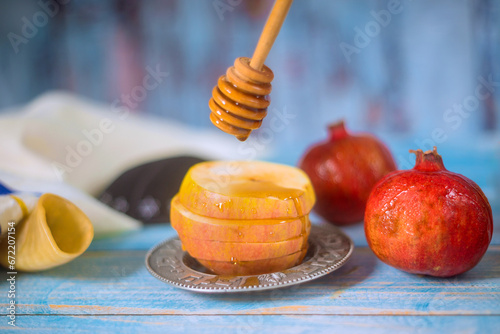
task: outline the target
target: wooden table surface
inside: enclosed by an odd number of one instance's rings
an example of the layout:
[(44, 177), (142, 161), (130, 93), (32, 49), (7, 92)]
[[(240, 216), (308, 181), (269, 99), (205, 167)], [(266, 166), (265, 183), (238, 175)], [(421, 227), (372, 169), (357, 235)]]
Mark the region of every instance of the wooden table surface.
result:
[(145, 266), (145, 255), (150, 248), (163, 240), (176, 236), (176, 232), (167, 224), (147, 226), (141, 231), (106, 239), (95, 240), (87, 252), (73, 262), (49, 271), (37, 273), (18, 273), (16, 279), (16, 328), (7, 325), (7, 298), (8, 284), (5, 277), (0, 282), (2, 319), (0, 326), (1, 333), (24, 331), (39, 333), (71, 332), (167, 333), (187, 332), (206, 333), (316, 333), (320, 332), (357, 333), (413, 332), (424, 333), (500, 333), (500, 236), (497, 228), (491, 245), (479, 265), (469, 272), (454, 278), (440, 279), (404, 273), (388, 266), (378, 260), (367, 246), (361, 225), (343, 229), (353, 240), (356, 246), (352, 257), (343, 267), (328, 275), (313, 281), (292, 287), (254, 293), (223, 294), (213, 295), (188, 292), (162, 282), (150, 275)]

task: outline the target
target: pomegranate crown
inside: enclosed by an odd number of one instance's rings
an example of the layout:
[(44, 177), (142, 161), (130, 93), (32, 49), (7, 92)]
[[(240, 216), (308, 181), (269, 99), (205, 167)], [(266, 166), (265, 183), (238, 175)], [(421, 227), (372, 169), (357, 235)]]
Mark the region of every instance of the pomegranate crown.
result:
[(416, 160), (415, 165), (413, 169), (420, 171), (429, 171), (427, 172), (447, 170), (444, 165), (442, 158), (437, 152), (436, 146), (434, 145), (433, 150), (429, 150), (424, 152), (420, 149), (414, 150), (409, 150), (410, 153), (414, 153), (416, 156)]
[(328, 126), (328, 131), (330, 140), (334, 140), (344, 138), (348, 136), (347, 129), (346, 131), (344, 119), (339, 121), (334, 123), (333, 123)]

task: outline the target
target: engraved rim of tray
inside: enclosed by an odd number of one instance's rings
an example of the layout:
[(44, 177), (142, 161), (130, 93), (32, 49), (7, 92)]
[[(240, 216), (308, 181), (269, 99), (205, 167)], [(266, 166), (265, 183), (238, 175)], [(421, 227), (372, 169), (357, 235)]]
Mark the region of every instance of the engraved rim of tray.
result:
[[(354, 249), (354, 244), (350, 238), (337, 227), (312, 225), (309, 240), (309, 249), (305, 258), (301, 264), (285, 270), (266, 274), (241, 276), (224, 276), (202, 272), (187, 264), (198, 263), (187, 252), (183, 251), (178, 237), (166, 240), (153, 247), (146, 255), (145, 262), (147, 268), (151, 275), (164, 282), (179, 288), (191, 291), (205, 293), (221, 293), (259, 291), (285, 287), (307, 282), (328, 274), (336, 270), (346, 263), (351, 256)], [(171, 270), (167, 272), (159, 270), (158, 265), (152, 266), (149, 261), (161, 259)], [(164, 249), (168, 250), (170, 254), (160, 257), (158, 252)], [(245, 285), (249, 278), (253, 282), (258, 279), (259, 284)], [(199, 269), (203, 267), (198, 264)]]

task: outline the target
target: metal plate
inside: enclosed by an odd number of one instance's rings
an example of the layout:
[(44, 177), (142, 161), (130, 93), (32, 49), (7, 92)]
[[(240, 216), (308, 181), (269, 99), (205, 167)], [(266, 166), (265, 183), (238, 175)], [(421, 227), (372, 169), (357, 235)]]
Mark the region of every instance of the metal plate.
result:
[(180, 288), (196, 292), (209, 293), (220, 293), (257, 291), (290, 286), (310, 281), (330, 273), (339, 268), (350, 258), (354, 248), (353, 242), (339, 229), (335, 227), (323, 227), (312, 225), (309, 241), (309, 248), (305, 258), (301, 264), (283, 271), (266, 274), (247, 276), (222, 276), (211, 274), (186, 252), (182, 250), (181, 242), (177, 237), (163, 242), (152, 248), (146, 255), (146, 267), (152, 275), (162, 281)]

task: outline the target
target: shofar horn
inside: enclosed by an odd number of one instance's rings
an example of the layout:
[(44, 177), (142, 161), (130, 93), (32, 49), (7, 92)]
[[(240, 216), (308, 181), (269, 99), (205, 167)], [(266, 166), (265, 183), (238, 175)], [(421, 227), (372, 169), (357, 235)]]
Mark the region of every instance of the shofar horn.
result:
[[(92, 224), (88, 218), (77, 206), (65, 199), (53, 194), (46, 193), (40, 197), (33, 211), (24, 219), (15, 226), (15, 234), (10, 234), (13, 238), (8, 238), (9, 234), (2, 235), (0, 242), (0, 264), (7, 268), (12, 264), (9, 260), (15, 259), (15, 270), (22, 271), (38, 271), (52, 268), (67, 263), (82, 254), (89, 246), (93, 238), (94, 232)], [(15, 246), (15, 256), (10, 252), (14, 248), (8, 246)]]

